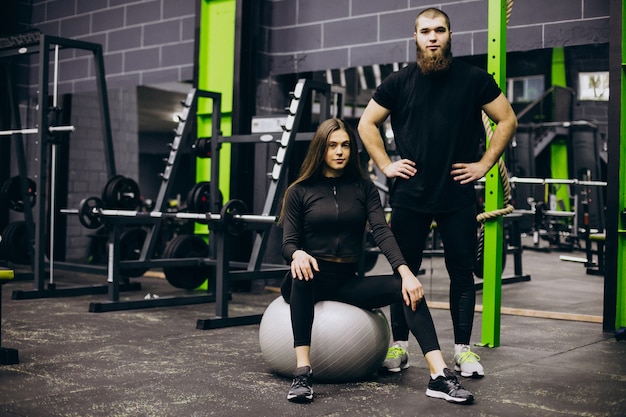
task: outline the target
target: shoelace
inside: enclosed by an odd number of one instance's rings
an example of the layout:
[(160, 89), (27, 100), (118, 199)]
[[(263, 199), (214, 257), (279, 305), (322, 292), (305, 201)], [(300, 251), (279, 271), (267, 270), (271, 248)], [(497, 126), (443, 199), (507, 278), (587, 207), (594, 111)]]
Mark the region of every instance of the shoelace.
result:
[(400, 347), (392, 347), (388, 349), (387, 359), (388, 358), (397, 358), (402, 356), (403, 354), (404, 349)]
[(458, 354), (458, 358), (457, 363), (462, 363), (466, 362), (471, 363), (478, 362), (480, 359), (479, 355), (469, 350)]
[(304, 387), (308, 388), (309, 386), (308, 381), (309, 383), (309, 377), (306, 375), (300, 375), (295, 377), (292, 384), (292, 388), (297, 388)]

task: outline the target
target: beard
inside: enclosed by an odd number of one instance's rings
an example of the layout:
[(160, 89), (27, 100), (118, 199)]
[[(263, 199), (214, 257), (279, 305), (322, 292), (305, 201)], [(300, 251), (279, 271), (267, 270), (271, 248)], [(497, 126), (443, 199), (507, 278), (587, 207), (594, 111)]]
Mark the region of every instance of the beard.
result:
[(445, 71), (450, 67), (452, 61), (451, 44), (451, 40), (449, 40), (443, 47), (434, 54), (427, 54), (427, 51), (422, 50), (416, 41), (416, 51), (417, 63), (422, 73), (426, 75), (431, 73)]

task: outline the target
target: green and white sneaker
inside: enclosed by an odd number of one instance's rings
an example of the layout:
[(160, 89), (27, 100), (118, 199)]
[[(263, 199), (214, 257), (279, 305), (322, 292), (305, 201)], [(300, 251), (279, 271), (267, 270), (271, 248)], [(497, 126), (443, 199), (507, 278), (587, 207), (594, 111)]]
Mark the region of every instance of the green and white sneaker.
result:
[(459, 353), (454, 354), (455, 366), (455, 371), (460, 372), (461, 376), (468, 378), (480, 378), (484, 377), (484, 371), (483, 366), (479, 363), (480, 358), (478, 355), (470, 350), (469, 346), (464, 346)]
[(398, 342), (394, 342), (388, 349), (387, 355), (383, 363), (381, 368), (383, 371), (396, 373), (409, 367), (409, 359), (407, 350), (403, 347)]

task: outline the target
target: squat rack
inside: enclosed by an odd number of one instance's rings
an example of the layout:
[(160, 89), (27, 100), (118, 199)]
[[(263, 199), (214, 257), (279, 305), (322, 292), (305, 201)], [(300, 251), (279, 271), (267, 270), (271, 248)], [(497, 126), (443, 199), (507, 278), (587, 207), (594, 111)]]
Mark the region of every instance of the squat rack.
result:
[[(57, 135), (72, 133), (74, 126), (57, 126), (59, 111), (57, 104), (57, 95), (58, 57), (59, 49), (71, 48), (91, 51), (93, 55), (96, 86), (100, 104), (99, 108), (107, 174), (110, 177), (116, 174), (111, 128), (102, 46), (95, 43), (47, 35), (36, 31), (9, 37), (10, 46), (0, 51), (0, 60), (39, 53), (37, 123), (35, 128), (22, 128), (17, 103), (11, 86), (10, 71), (8, 71), (9, 99), (11, 118), (11, 129), (5, 131), (0, 135), (13, 137), (17, 156), (17, 167), (19, 172), (26, 227), (26, 235), (33, 273), (34, 290), (13, 292), (13, 299), (65, 296), (106, 293), (107, 285), (81, 287), (57, 288), (53, 282), (53, 267), (57, 266), (64, 269), (76, 270), (78, 266), (61, 262), (55, 263), (51, 252), (51, 260), (46, 261), (47, 226), (50, 225), (50, 236), (54, 238), (54, 216), (56, 216), (54, 204), (54, 170), (51, 176), (51, 184), (48, 184), (49, 176), (48, 146), (52, 146), (52, 157), (50, 162), (54, 169)], [(28, 197), (27, 166), (23, 143), (23, 135), (34, 135), (37, 146), (35, 158), (39, 161), (36, 174), (38, 186), (38, 203), (32, 208)], [(51, 52), (54, 52), (53, 107), (49, 106)], [(50, 269), (50, 281), (47, 289), (45, 285), (46, 266)], [(93, 271), (99, 268), (83, 266), (79, 269)], [(46, 208), (50, 209), (50, 219), (46, 218)], [(50, 185), (50, 199), (48, 200), (48, 185)]]

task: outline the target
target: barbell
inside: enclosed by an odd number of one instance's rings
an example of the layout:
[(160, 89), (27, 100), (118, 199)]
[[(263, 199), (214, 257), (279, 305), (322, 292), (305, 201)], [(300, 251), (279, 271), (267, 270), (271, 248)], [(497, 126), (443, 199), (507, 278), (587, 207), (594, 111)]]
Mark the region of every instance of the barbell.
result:
[(61, 209), (60, 212), (64, 214), (77, 214), (81, 224), (88, 229), (97, 229), (102, 225), (106, 218), (124, 218), (149, 219), (169, 219), (192, 220), (205, 223), (214, 222), (221, 222), (229, 235), (238, 236), (245, 232), (248, 223), (269, 224), (275, 224), (277, 220), (276, 216), (242, 214), (247, 211), (245, 204), (240, 200), (230, 200), (223, 207), (220, 214), (208, 213), (174, 212), (162, 212), (158, 211), (142, 212), (128, 210), (106, 209), (103, 201), (96, 196), (83, 199), (80, 203), (78, 210), (70, 209)]
[[(24, 135), (35, 134), (39, 133), (39, 128), (24, 128), (22, 129), (16, 129), (4, 130), (0, 131), (0, 136), (10, 136), (16, 134), (20, 134)], [(68, 126), (50, 126), (47, 131), (52, 134), (63, 132), (75, 132), (75, 127), (70, 125)]]

